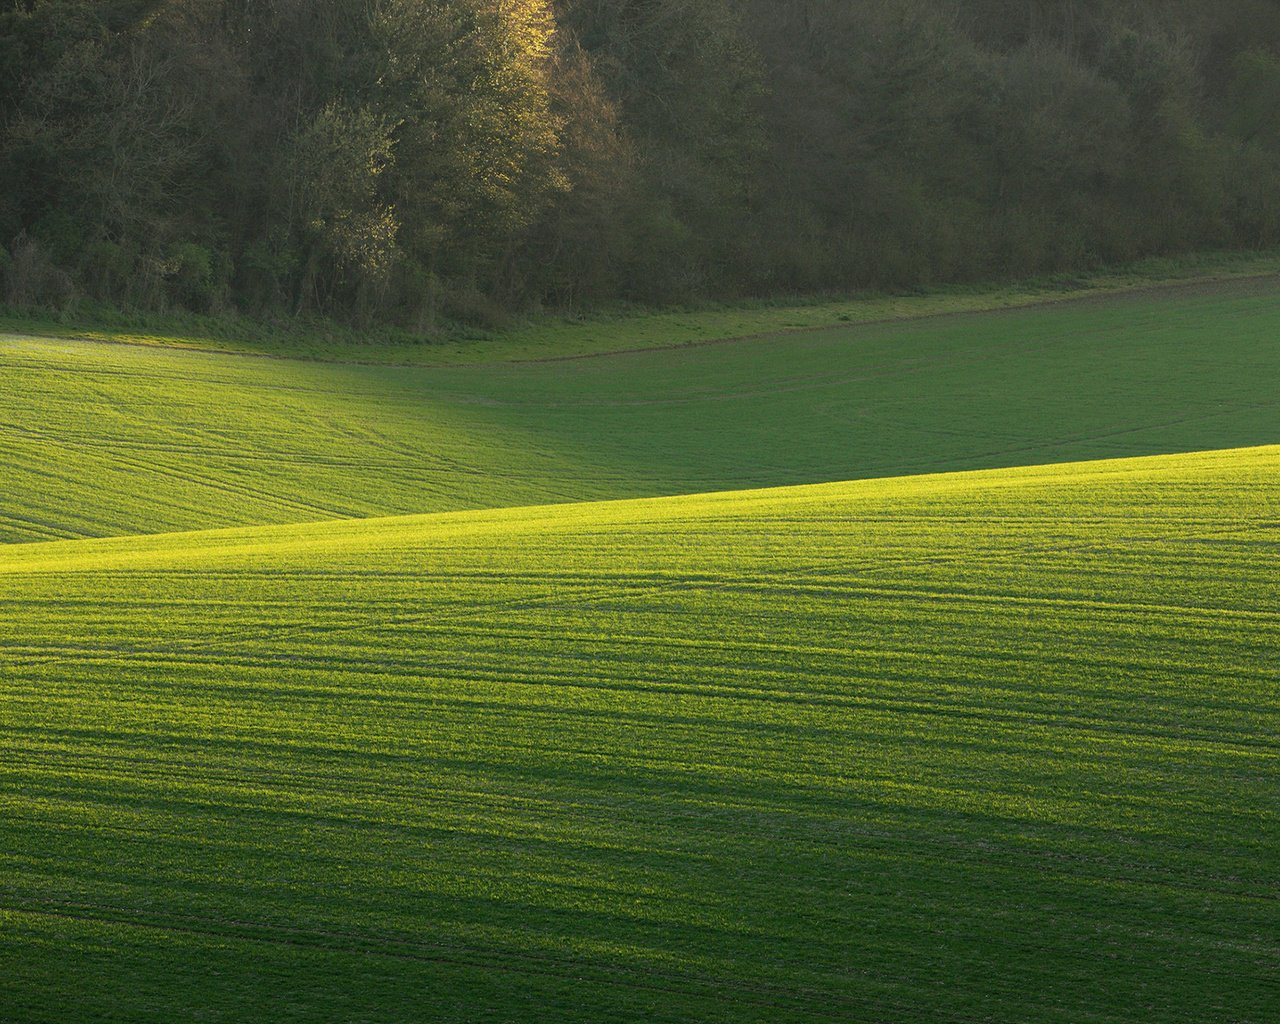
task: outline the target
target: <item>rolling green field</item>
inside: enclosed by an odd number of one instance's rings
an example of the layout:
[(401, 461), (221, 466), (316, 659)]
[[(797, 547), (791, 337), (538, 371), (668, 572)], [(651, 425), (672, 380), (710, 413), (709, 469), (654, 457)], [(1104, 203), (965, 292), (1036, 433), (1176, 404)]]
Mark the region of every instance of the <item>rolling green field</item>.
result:
[(1270, 1021), (1277, 1007), (1280, 784), (1280, 447), (675, 498), (8, 547), (1, 551), (0, 678), (4, 678), (3, 840), (0, 844), (0, 1002), (13, 1020), (247, 1021), (273, 1020), (1032, 1021)]
[(0, 472), (6, 477), (0, 509), (0, 542), (100, 536), (685, 493), (1257, 445), (1280, 440), (1275, 381), (1280, 378), (1280, 278), (1168, 292), (1153, 292), (999, 312), (840, 328), (738, 342), (556, 362), (396, 368), (269, 359), (46, 339), (0, 337)]
[(1280, 285), (1272, 279), (554, 362), (503, 362), (481, 347), (476, 365), (386, 367), (15, 336), (0, 337), (0, 542), (0, 632), (0, 1024), (261, 1022), (909, 1022), (1270, 1024), (1280, 1006)]

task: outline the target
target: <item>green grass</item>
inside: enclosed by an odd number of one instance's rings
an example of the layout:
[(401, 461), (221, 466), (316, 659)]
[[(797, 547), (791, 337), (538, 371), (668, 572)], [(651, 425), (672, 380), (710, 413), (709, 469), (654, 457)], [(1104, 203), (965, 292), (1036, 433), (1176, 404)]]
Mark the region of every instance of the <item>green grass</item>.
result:
[(373, 364), (449, 365), (579, 356), (652, 347), (672, 347), (728, 338), (960, 313), (983, 312), (1168, 286), (1225, 282), (1280, 274), (1280, 251), (1242, 251), (1151, 258), (1122, 266), (1002, 284), (948, 285), (911, 294), (797, 297), (663, 310), (629, 306), (570, 314), (544, 313), (515, 318), (500, 330), (444, 322), (425, 333), (381, 325), (364, 330), (331, 321), (301, 318), (272, 323), (234, 315), (156, 314), (80, 305), (56, 315), (0, 307), (0, 330), (15, 334), (77, 338), (143, 346)]
[(0, 1018), (18, 1021), (726, 1021), (1264, 1022), (1276, 1019), (1280, 877), (1280, 446), (1226, 452), (650, 500), (44, 544), (0, 548)]
[(856, 325), (728, 343), (555, 362), (399, 368), (261, 358), (17, 336), (0, 337), (0, 542), (113, 535), (569, 501), (610, 499), (1245, 446), (1279, 439), (1280, 287), (1274, 278), (893, 323)]
[[(52, 339), (25, 320), (0, 339), (0, 543), (0, 563), (0, 1022), (456, 1021), (1270, 1023), (1279, 1005), (1280, 799), (1280, 446), (1280, 318), (1280, 278), (1102, 295), (1178, 269), (1153, 265), (1123, 281), (1060, 282), (1043, 297), (1094, 296), (1016, 309), (1037, 290), (953, 292), (907, 299), (528, 323), (497, 338), (363, 346), (350, 336), (249, 337), (226, 347), (195, 336)], [(1260, 267), (1236, 259), (1181, 272), (1236, 277)]]

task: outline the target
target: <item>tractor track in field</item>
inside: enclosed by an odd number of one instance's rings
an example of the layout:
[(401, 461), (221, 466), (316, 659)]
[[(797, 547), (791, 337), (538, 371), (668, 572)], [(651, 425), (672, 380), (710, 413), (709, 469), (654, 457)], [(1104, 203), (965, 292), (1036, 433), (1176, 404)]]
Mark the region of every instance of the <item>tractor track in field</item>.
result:
[[(979, 317), (991, 317), (1046, 308), (1105, 305), (1130, 299), (1137, 301), (1166, 296), (1206, 294), (1210, 295), (1225, 290), (1224, 286), (1232, 284), (1260, 285), (1280, 283), (1280, 277), (1274, 273), (1171, 283), (1065, 295), (1061, 297), (1037, 299), (1002, 306), (915, 314), (866, 320), (833, 321), (829, 323), (774, 329), (718, 338), (699, 339), (682, 342), (587, 353), (494, 361), (511, 365), (568, 362), (617, 356), (678, 350), (766, 340), (773, 337), (793, 337), (834, 330), (883, 327), (953, 319), (961, 321)], [(467, 364), (438, 364), (454, 366), (481, 366), (494, 364), (483, 362)], [(1273, 290), (1256, 287), (1248, 290), (1265, 291)]]
[(394, 369), (457, 369), (504, 365), (530, 365), (569, 362), (759, 341), (775, 337), (802, 336), (826, 331), (884, 327), (950, 319), (962, 320), (1005, 314), (1015, 314), (1041, 308), (1104, 305), (1127, 300), (1139, 301), (1165, 296), (1214, 294), (1234, 285), (1243, 286), (1243, 290), (1261, 292), (1280, 281), (1278, 274), (1268, 273), (1222, 277), (1074, 293), (982, 308), (921, 313), (862, 320), (836, 320), (820, 324), (776, 328), (727, 336), (560, 355), (523, 357), (466, 362), (388, 361), (333, 358), (257, 350), (167, 344), (120, 337), (94, 337), (83, 335), (48, 333), (25, 335), (20, 332), (11, 335), (20, 338), (151, 349), (182, 353), (240, 357), (281, 361)]

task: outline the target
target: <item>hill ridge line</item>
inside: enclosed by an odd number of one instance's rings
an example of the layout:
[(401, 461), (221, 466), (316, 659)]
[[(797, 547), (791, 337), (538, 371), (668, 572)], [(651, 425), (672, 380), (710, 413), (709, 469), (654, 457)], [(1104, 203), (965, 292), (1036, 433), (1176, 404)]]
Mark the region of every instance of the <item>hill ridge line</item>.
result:
[(534, 513), (562, 514), (573, 508), (600, 509), (674, 504), (694, 500), (730, 500), (774, 495), (895, 484), (907, 486), (923, 485), (931, 481), (978, 482), (988, 477), (992, 486), (1007, 486), (1019, 477), (1034, 479), (1052, 469), (1054, 478), (1062, 478), (1062, 471), (1075, 470), (1087, 474), (1091, 468), (1132, 466), (1132, 472), (1142, 471), (1138, 465), (1200, 457), (1211, 462), (1230, 456), (1280, 454), (1280, 442), (1271, 444), (1083, 460), (828, 481), (621, 498), (409, 513), (391, 515), (312, 520), (300, 522), (223, 526), (205, 529), (57, 539), (0, 545), (0, 573), (5, 571), (6, 554), (43, 551), (53, 546), (141, 543), (183, 537), (267, 536), (276, 534), (287, 537), (315, 527), (367, 526), (422, 521), (426, 522), (481, 521), (481, 517), (513, 518)]

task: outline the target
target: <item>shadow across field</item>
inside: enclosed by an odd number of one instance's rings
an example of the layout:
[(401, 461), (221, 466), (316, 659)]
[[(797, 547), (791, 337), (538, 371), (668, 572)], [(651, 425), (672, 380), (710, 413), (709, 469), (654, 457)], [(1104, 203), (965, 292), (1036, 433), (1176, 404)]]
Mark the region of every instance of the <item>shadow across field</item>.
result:
[(572, 361), (405, 368), (326, 364), (36, 339), (0, 340), (0, 460), (5, 472), (0, 538), (10, 541), (136, 533), (710, 491), (1258, 445), (1280, 440), (1280, 406), (1272, 383), (1280, 377), (1280, 283), (1242, 282), (977, 314), (769, 336), (726, 344), (626, 353)]

